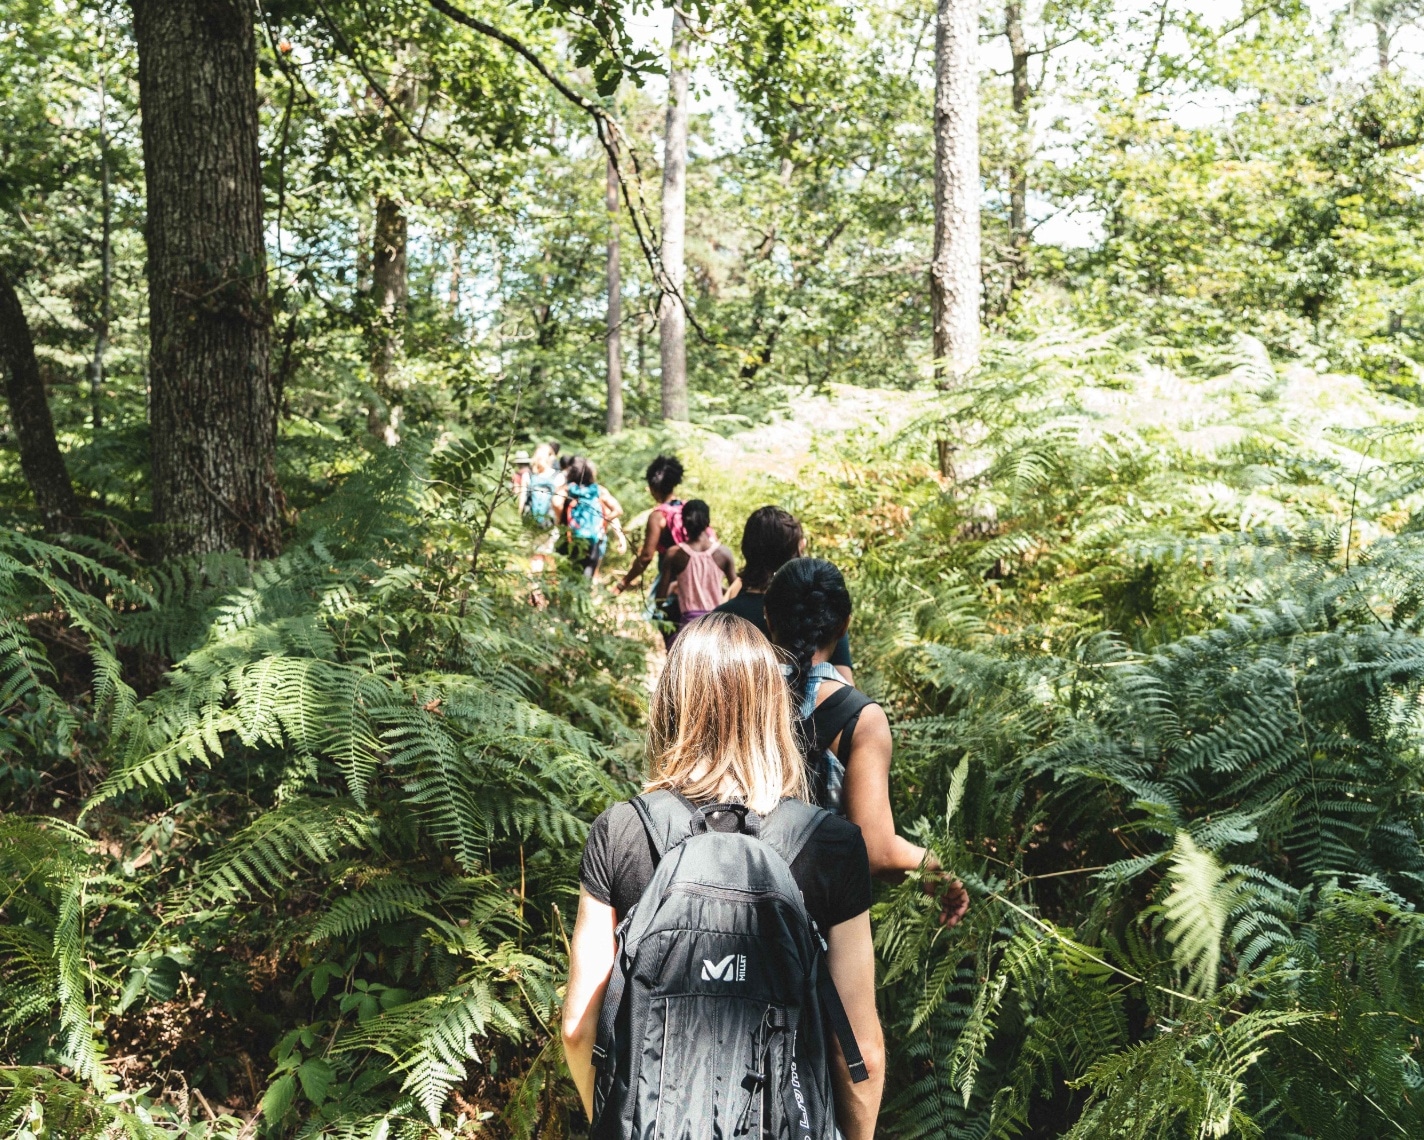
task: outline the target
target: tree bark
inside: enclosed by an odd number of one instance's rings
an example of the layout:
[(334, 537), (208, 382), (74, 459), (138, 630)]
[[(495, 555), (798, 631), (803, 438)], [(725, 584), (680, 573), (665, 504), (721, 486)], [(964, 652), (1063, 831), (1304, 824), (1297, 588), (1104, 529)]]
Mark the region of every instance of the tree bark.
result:
[(403, 330), (408, 298), (407, 220), (402, 203), (386, 194), (377, 197), (372, 258), (372, 295), (377, 308), (372, 359), (372, 375), (376, 398), (368, 411), (368, 431), (389, 446), (399, 442), (399, 408), (390, 385), (390, 379), (403, 344)]
[[(101, 274), (100, 301), (90, 373), (90, 395), (92, 428), (96, 436), (102, 427), (102, 392), (112, 316), (112, 195), (107, 126), (106, 64), (100, 68), (98, 83), (99, 145), (101, 201), (101, 226), (100, 249)], [(101, 35), (101, 53), (105, 43)]]
[(276, 402), (269, 367), (271, 325), (263, 233), (252, 5), (243, 0), (132, 0), (137, 45), (147, 200), (146, 230), (150, 309), (152, 488), (154, 520), (164, 555), (178, 555), (237, 549), (252, 557), (272, 556), (280, 550), (281, 497), (275, 474)]
[(979, 364), (981, 284), (977, 45), (978, 37), (978, 7), (974, 0), (938, 0), (936, 47), (934, 206), (934, 247), (930, 270), (931, 301), (936, 379), (948, 384), (974, 370)]
[(447, 304), (452, 316), (459, 316), (461, 300), (461, 290), (463, 275), (463, 258), (464, 246), (463, 239), (456, 239), (453, 245), (450, 262), (450, 280), (447, 300)]
[(81, 511), (59, 448), (29, 325), (11, 280), (0, 267), (0, 363), (4, 369), (10, 417), (19, 448), (21, 468), (38, 507), (46, 530), (63, 530)]
[(662, 195), (661, 261), (669, 284), (678, 294), (665, 293), (660, 302), (661, 406), (663, 420), (686, 421), (689, 415), (686, 366), (686, 315), (682, 305), (685, 270), (686, 170), (688, 138), (688, 97), (689, 75), (686, 58), (690, 37), (682, 14), (674, 12), (671, 44)]
[[(409, 289), (408, 256), (408, 220), (402, 200), (386, 184), (377, 195), (371, 264), (372, 296), (376, 306), (376, 321), (373, 328), (372, 377), (375, 397), (368, 411), (368, 429), (374, 437), (388, 445), (398, 444), (401, 409), (391, 380), (403, 348)], [(385, 106), (381, 150), (388, 159), (400, 157), (408, 142), (402, 117), (408, 121), (415, 104), (415, 88), (406, 66), (390, 78), (387, 93), (395, 106)], [(409, 51), (403, 48), (399, 54), (404, 65)]]
[(1028, 49), (1025, 40), (1021, 0), (1006, 0), (1006, 32), (1011, 53), (1012, 101), (1015, 133), (1010, 155), (1010, 238), (1012, 262), (1009, 283), (1010, 293), (1026, 278), (1029, 237), (1027, 218), (1028, 162), (1031, 146), (1028, 106), (1030, 97)]
[(619, 182), (617, 169), (610, 155), (607, 161), (606, 180), (606, 209), (608, 217), (607, 256), (606, 268), (607, 284), (606, 347), (607, 379), (607, 408), (606, 433), (612, 435), (622, 431), (624, 422), (621, 331), (621, 279), (619, 225)]
[(1389, 75), (1391, 60), (1391, 34), (1386, 21), (1377, 19), (1373, 22), (1376, 34), (1377, 67), (1380, 75), (1385, 76)]

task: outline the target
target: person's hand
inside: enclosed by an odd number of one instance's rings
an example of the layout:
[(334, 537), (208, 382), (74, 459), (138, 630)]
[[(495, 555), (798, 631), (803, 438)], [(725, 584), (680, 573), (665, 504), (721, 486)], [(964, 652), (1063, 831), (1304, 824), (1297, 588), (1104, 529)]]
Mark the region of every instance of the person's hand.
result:
[(611, 594), (615, 597), (619, 596), (625, 590), (624, 582), (620, 581), (613, 585), (610, 589)]
[(921, 880), (921, 888), (926, 895), (936, 900), (940, 908), (939, 922), (943, 926), (949, 928), (958, 924), (967, 912), (970, 901), (968, 893), (962, 882), (949, 873), (942, 870), (925, 870)]

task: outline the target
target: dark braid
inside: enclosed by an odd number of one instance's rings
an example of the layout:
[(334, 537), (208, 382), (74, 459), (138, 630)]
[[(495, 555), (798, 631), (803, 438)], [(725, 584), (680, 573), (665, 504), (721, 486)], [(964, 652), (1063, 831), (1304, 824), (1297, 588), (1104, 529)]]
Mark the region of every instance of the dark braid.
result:
[(688, 542), (696, 542), (710, 526), (710, 508), (705, 501), (698, 499), (686, 501), (682, 510), (682, 518)]
[(803, 534), (801, 524), (794, 516), (779, 507), (769, 505), (758, 509), (749, 516), (745, 524), (741, 548), (745, 563), (741, 573), (744, 592), (762, 592), (766, 590), (773, 576), (785, 563), (799, 555)]
[(852, 608), (851, 599), (841, 572), (829, 561), (811, 558), (796, 558), (786, 563), (777, 571), (766, 592), (764, 613), (774, 644), (790, 657), (793, 671), (789, 681), (794, 701), (799, 705), (804, 696), (814, 654), (836, 641), (848, 623)]

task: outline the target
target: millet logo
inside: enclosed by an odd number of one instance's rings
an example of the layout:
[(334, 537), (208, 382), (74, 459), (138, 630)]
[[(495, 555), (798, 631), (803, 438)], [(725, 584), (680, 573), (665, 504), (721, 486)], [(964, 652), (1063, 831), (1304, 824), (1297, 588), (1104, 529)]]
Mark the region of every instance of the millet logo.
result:
[(708, 959), (703, 960), (700, 980), (707, 981), (740, 982), (745, 980), (746, 972), (746, 956), (739, 954), (730, 954), (715, 963)]

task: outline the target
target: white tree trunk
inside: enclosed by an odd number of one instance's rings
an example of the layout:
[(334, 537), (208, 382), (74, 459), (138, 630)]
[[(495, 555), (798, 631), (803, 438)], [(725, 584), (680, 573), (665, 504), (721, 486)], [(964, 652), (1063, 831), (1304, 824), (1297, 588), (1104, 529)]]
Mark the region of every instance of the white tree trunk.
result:
[(621, 432), (624, 421), (622, 382), (621, 321), (621, 285), (619, 229), (619, 180), (616, 166), (610, 155), (607, 160), (606, 183), (606, 207), (608, 224), (606, 273), (607, 279), (606, 357), (607, 361), (607, 407), (606, 430), (609, 435)]
[(674, 12), (671, 45), (662, 194), (661, 260), (669, 283), (679, 295), (664, 294), (660, 307), (661, 395), (663, 420), (686, 421), (689, 415), (686, 368), (686, 316), (681, 303), (685, 274), (686, 171), (688, 135), (688, 95), (689, 75), (686, 57), (689, 41), (686, 25), (680, 13)]
[(934, 248), (930, 271), (931, 298), (936, 376), (943, 382), (952, 382), (978, 367), (980, 349), (981, 270), (980, 235), (979, 108), (977, 62), (978, 32), (978, 0), (938, 0), (936, 48), (934, 215)]

